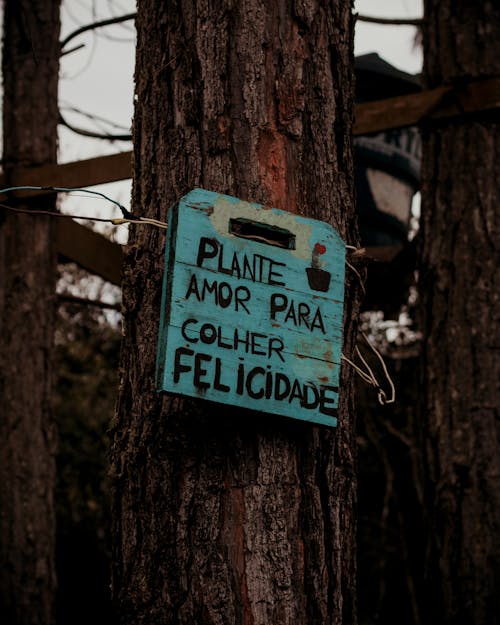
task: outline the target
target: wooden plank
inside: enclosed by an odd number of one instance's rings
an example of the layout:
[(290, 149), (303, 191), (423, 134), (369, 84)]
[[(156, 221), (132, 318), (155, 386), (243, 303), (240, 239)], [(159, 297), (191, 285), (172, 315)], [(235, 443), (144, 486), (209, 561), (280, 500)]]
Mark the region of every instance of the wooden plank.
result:
[(67, 293), (58, 293), (57, 295), (59, 302), (66, 303), (74, 304), (84, 306), (91, 306), (105, 310), (114, 310), (120, 312), (121, 310), (121, 304), (119, 303), (114, 304), (102, 301), (103, 300), (96, 300), (80, 297), (75, 296)]
[[(55, 164), (12, 171), (7, 178), (5, 174), (0, 174), (0, 187), (9, 186), (43, 186), (86, 187), (128, 179), (132, 172), (131, 165), (132, 151), (58, 165)], [(62, 261), (74, 262), (86, 270), (116, 285), (121, 285), (122, 247), (110, 241), (105, 237), (69, 219), (57, 218), (56, 249)], [(35, 192), (15, 192), (17, 197), (35, 196), (50, 193), (50, 191), (37, 191)]]
[[(491, 78), (458, 86), (442, 86), (435, 89), (398, 97), (359, 104), (355, 107), (355, 116), (354, 135), (357, 136), (414, 125), (427, 119), (437, 119), (500, 108), (500, 78)], [(58, 165), (49, 165), (13, 171), (7, 177), (0, 173), (0, 187), (30, 185), (39, 186), (86, 187), (132, 178), (132, 151), (115, 154)], [(34, 195), (44, 192), (35, 192)]]
[(383, 264), (392, 262), (403, 249), (403, 244), (396, 244), (389, 246), (369, 246), (365, 248), (365, 252), (364, 256), (371, 261), (376, 261)]
[(493, 78), (456, 86), (442, 86), (435, 89), (413, 94), (377, 101), (360, 104), (355, 107), (355, 122), (353, 134), (359, 136), (418, 124), (427, 120), (433, 120), (496, 109), (500, 108), (500, 78)]
[[(493, 78), (470, 83), (460, 87), (445, 86), (414, 94), (356, 105), (354, 132), (356, 136), (414, 125), (426, 120), (438, 119), (500, 108), (500, 78)], [(54, 164), (12, 171), (7, 177), (5, 173), (0, 174), (0, 187), (29, 185), (38, 186), (86, 187), (129, 179), (132, 175), (132, 151), (58, 165)], [(120, 284), (122, 253), (121, 247), (75, 222), (59, 219), (57, 240), (59, 253), (64, 257), (115, 284)], [(386, 263), (392, 254), (390, 249), (388, 256), (376, 250), (371, 250), (369, 255)], [(20, 196), (45, 194), (51, 191), (37, 191), (28, 193), (15, 193)]]
[(58, 253), (63, 260), (74, 262), (84, 269), (116, 285), (121, 286), (121, 270), (123, 258), (122, 246), (109, 240), (102, 235), (91, 230), (70, 219), (57, 218), (56, 245)]
[(182, 198), (171, 211), (167, 245), (157, 366), (157, 382), (159, 390), (271, 413), (335, 427), (341, 357), (345, 262), (345, 244), (329, 224), (276, 209), (271, 209), (223, 195), (197, 189)]
[(498, 109), (500, 106), (500, 78), (491, 78), (468, 83), (461, 86), (455, 86), (449, 91), (445, 95), (440, 105), (431, 115), (431, 119), (438, 119), (446, 117), (459, 116), (463, 114), (469, 114), (484, 111)]
[[(16, 170), (9, 172), (8, 178), (4, 173), (0, 175), (0, 187), (11, 186), (47, 186), (70, 187), (86, 187), (129, 179), (132, 175), (132, 151), (62, 164), (55, 164)], [(36, 191), (28, 195), (37, 195), (48, 192)]]
[(450, 89), (449, 87), (441, 87), (431, 91), (424, 91), (419, 93), (359, 104), (355, 107), (355, 122), (353, 132), (354, 136), (359, 136), (417, 124), (421, 118), (428, 114), (438, 106), (443, 97)]

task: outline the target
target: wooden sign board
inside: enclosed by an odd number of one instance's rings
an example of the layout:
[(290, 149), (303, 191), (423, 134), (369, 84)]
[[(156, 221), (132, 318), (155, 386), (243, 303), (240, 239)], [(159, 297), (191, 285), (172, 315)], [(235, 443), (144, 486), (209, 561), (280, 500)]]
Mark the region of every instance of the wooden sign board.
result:
[(332, 426), (336, 426), (342, 333), (345, 261), (345, 244), (329, 224), (196, 188), (170, 210), (157, 363), (158, 390), (213, 401)]

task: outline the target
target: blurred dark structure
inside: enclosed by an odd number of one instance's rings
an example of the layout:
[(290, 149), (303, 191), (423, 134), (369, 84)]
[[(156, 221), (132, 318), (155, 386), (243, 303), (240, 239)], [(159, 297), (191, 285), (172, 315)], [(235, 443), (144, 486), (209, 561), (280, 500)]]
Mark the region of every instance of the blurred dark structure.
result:
[[(415, 126), (355, 138), (356, 187), (360, 234), (363, 245), (369, 247), (405, 245), (408, 237), (412, 197), (419, 190), (421, 148), (420, 135)], [(417, 77), (398, 70), (382, 59), (375, 52), (355, 58), (356, 82), (356, 103), (385, 99), (417, 92), (421, 90)]]
[[(413, 443), (418, 439), (418, 425), (415, 415), (418, 393), (418, 373), (416, 357), (406, 358), (401, 350), (399, 357), (384, 356), (397, 387), (397, 402), (390, 406), (380, 406), (372, 389), (358, 379), (356, 393), (359, 417), (357, 434), (359, 466), (358, 484), (358, 600), (360, 625), (375, 625), (418, 624), (417, 587), (422, 576), (416, 565), (422, 530), (420, 490)], [(408, 301), (408, 290), (414, 279), (415, 261), (415, 243), (409, 241), (412, 198), (419, 188), (420, 172), (420, 137), (417, 128), (411, 127), (355, 138), (355, 174), (360, 236), (369, 256), (377, 259), (367, 264), (365, 311), (383, 311), (385, 318), (397, 318), (402, 308)], [(418, 77), (399, 71), (374, 53), (356, 57), (356, 99), (358, 103), (391, 98), (420, 91)], [(378, 363), (365, 354), (371, 365), (378, 371)]]
[[(59, 433), (56, 500), (57, 525), (56, 558), (58, 581), (57, 604), (57, 624), (62, 625), (113, 625), (110, 590), (110, 509), (107, 452), (109, 443), (107, 433), (114, 410), (117, 384), (117, 373), (121, 334), (120, 329), (108, 323), (98, 308), (60, 301), (57, 320), (55, 353), (57, 377), (55, 386), (54, 411)], [(69, 269), (78, 276), (83, 274), (70, 265)]]
[[(409, 127), (355, 138), (355, 182), (361, 243), (377, 260), (368, 266), (367, 293), (364, 305), (365, 310), (382, 309), (389, 316), (397, 314), (412, 282), (415, 259), (414, 246), (408, 242), (412, 200), (419, 188), (421, 148), (420, 136), (417, 128)], [(374, 53), (356, 57), (356, 103), (380, 100), (415, 93), (421, 90), (418, 77), (398, 70)]]

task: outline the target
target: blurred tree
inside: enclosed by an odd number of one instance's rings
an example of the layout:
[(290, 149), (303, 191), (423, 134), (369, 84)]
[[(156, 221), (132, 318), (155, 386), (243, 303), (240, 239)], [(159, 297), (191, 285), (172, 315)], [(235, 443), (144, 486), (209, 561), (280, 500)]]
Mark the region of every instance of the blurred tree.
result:
[(56, 375), (54, 411), (59, 433), (59, 448), (57, 458), (56, 512), (57, 516), (57, 568), (58, 580), (57, 621), (61, 623), (108, 625), (112, 622), (110, 586), (110, 501), (108, 477), (108, 430), (116, 400), (117, 371), (121, 333), (118, 327), (107, 322), (101, 311), (95, 307), (63, 303), (59, 308), (56, 331), (55, 366)]
[[(52, 363), (56, 269), (53, 222), (50, 218), (3, 212), (0, 219), (0, 436), (0, 615), (2, 623), (17, 625), (48, 625), (54, 622), (55, 576), (55, 524), (54, 501), (56, 435), (51, 411)], [(57, 92), (59, 61), (59, 0), (8, 0), (4, 3), (3, 76), (3, 166), (6, 181), (15, 168), (55, 162), (57, 145)], [(36, 208), (55, 209), (55, 199), (51, 197), (37, 200)], [(24, 206), (33, 206), (33, 202), (25, 201)]]
[[(424, 598), (428, 609), (422, 622), (443, 625), (491, 625), (500, 622), (500, 470), (498, 400), (499, 395), (498, 326), (498, 257), (499, 239), (495, 224), (499, 204), (500, 154), (500, 129), (498, 111), (427, 125), (423, 130), (422, 205), (420, 264), (420, 286), (423, 340), (422, 425), (424, 436), (424, 469), (426, 477), (427, 543), (427, 586)], [(500, 75), (500, 6), (498, 2), (465, 0), (426, 0), (423, 32), (425, 76), (429, 88), (451, 83), (459, 91), (465, 81)]]
[[(393, 348), (392, 359), (385, 351), (384, 356), (397, 389), (397, 402), (389, 406), (380, 406), (372, 388), (360, 381), (356, 385), (356, 397), (359, 417), (358, 421), (359, 467), (358, 579), (359, 625), (423, 625), (421, 610), (423, 529), (422, 512), (422, 482), (419, 455), (421, 429), (418, 422), (418, 360), (415, 356), (407, 358), (406, 348), (402, 347), (400, 358)], [(367, 352), (366, 360), (376, 370), (380, 364)], [(417, 351), (415, 344), (412, 351)]]

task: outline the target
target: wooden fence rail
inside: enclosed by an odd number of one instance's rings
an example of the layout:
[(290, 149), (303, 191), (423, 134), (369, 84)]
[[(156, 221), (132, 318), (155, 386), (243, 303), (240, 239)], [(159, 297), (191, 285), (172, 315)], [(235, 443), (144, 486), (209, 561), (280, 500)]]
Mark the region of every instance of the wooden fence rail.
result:
[[(443, 119), (500, 109), (500, 78), (496, 77), (458, 85), (447, 85), (413, 94), (382, 100), (358, 104), (355, 109), (354, 136), (361, 136)], [(86, 187), (129, 179), (132, 175), (132, 152), (128, 151), (64, 164), (56, 164), (9, 171), (0, 175), (0, 187), (29, 185), (36, 186)], [(69, 220), (59, 220), (57, 239), (58, 250), (62, 259), (73, 261), (92, 272), (115, 284), (120, 284), (122, 253), (121, 247), (87, 228)], [(51, 191), (15, 192), (20, 196), (45, 194)]]

